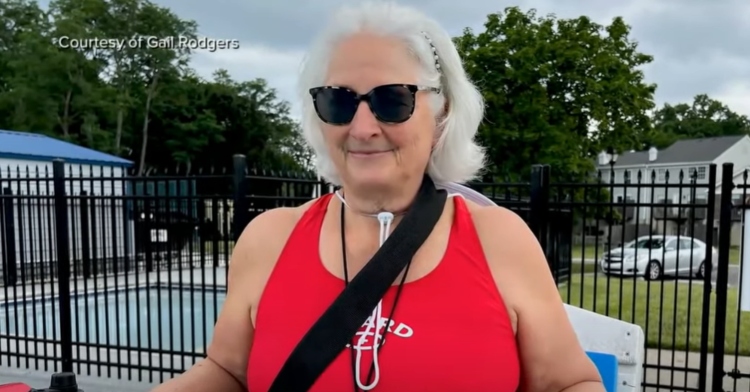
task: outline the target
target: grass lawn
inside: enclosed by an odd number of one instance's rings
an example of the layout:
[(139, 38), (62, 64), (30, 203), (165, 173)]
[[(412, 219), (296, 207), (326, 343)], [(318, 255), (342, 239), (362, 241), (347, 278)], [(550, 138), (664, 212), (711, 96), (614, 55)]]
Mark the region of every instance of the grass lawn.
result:
[(572, 263), (571, 266), (571, 273), (574, 275), (578, 274), (579, 276), (582, 272), (585, 273), (594, 273), (597, 269), (597, 268), (596, 264), (590, 263), (585, 264), (581, 263)]
[[(573, 260), (594, 259), (600, 259), (604, 253), (604, 246), (599, 245), (597, 250), (592, 243), (584, 247), (581, 245), (573, 245), (572, 256)], [(739, 247), (731, 247), (729, 254), (729, 260), (730, 264), (739, 264), (740, 256), (740, 251)], [(696, 260), (696, 262), (700, 262), (700, 260)]]
[[(608, 280), (604, 275), (597, 275), (596, 283), (593, 275), (574, 275), (569, 283), (561, 285), (559, 291), (564, 301), (572, 305), (625, 321), (641, 325), (646, 335), (647, 347), (696, 351), (700, 351), (703, 285), (692, 285), (692, 293), (688, 284), (671, 282), (648, 282), (638, 279), (627, 278), (623, 280), (613, 277)], [(750, 313), (741, 313), (739, 346), (736, 348), (738, 312), (738, 289), (729, 287), (727, 306), (727, 325), (725, 341), (726, 354), (738, 353), (742, 355), (750, 355)], [(715, 302), (715, 294), (712, 294), (709, 327), (709, 352), (713, 350), (713, 341)]]

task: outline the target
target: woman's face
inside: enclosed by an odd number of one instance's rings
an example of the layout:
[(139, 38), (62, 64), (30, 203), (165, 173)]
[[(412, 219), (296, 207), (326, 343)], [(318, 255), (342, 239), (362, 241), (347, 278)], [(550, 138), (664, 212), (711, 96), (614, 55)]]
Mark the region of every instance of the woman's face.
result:
[[(416, 93), (414, 113), (407, 121), (400, 123), (385, 123), (378, 120), (366, 102), (360, 103), (351, 122), (344, 125), (333, 125), (322, 122), (322, 130), (330, 155), (345, 186), (371, 188), (395, 186), (409, 179), (422, 176), (428, 163), (435, 137), (436, 120), (430, 105), (430, 95), (434, 92), (420, 91)], [(400, 41), (367, 34), (357, 34), (342, 42), (332, 54), (326, 85), (344, 87), (360, 94), (366, 94), (376, 87), (389, 84), (419, 84), (420, 64)]]

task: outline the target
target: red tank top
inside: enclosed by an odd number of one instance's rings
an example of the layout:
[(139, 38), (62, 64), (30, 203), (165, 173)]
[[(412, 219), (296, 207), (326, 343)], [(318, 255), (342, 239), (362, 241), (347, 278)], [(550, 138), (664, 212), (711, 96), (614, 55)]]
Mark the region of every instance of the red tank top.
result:
[[(469, 212), (463, 199), (454, 196), (455, 213), (448, 246), (444, 257), (437, 267), (425, 277), (404, 285), (389, 329), (378, 356), (380, 378), (373, 391), (512, 392), (519, 387), (520, 369), (517, 347), (509, 316), (489, 269)], [(309, 208), (295, 227), (267, 283), (258, 306), (255, 333), (249, 357), (247, 380), (250, 392), (267, 392), (284, 363), (303, 336), (344, 288), (344, 281), (332, 275), (323, 265), (319, 255), (319, 239), (323, 220), (331, 195), (322, 197)], [(351, 353), (347, 347), (318, 379), (310, 392), (352, 392), (354, 387)], [(383, 318), (390, 316), (397, 287), (393, 286), (383, 298)], [(372, 362), (372, 349), (363, 352), (361, 371), (363, 383)]]

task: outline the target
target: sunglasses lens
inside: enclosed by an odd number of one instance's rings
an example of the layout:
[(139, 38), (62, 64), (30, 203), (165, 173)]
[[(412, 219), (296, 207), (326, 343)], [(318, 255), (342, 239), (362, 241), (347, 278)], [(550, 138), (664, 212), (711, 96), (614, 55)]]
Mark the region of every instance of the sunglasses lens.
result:
[(318, 91), (315, 97), (315, 107), (321, 120), (327, 123), (334, 124), (347, 124), (352, 120), (357, 109), (357, 102), (355, 94), (350, 90), (335, 88), (325, 88)]
[[(397, 85), (383, 85), (373, 89), (369, 96), (369, 105), (373, 113), (379, 121), (389, 123), (401, 123), (407, 121), (413, 112), (415, 104), (414, 94), (407, 86)], [(355, 92), (342, 88), (323, 88), (315, 92), (315, 108), (321, 120), (329, 124), (340, 125), (351, 123), (360, 104)]]
[(370, 104), (373, 112), (380, 121), (390, 123), (400, 123), (409, 119), (414, 109), (414, 95), (407, 87), (398, 85), (378, 86), (372, 92)]

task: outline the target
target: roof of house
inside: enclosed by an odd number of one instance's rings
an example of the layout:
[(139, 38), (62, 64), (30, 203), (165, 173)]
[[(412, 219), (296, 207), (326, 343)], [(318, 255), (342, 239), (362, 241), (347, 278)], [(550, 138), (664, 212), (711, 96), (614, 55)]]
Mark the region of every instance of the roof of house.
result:
[(713, 161), (735, 144), (748, 135), (735, 135), (731, 136), (727, 136), (707, 138), (679, 140), (663, 150), (658, 151), (657, 158), (655, 162), (649, 162), (648, 157), (648, 151), (631, 152), (627, 152), (620, 155), (617, 160), (615, 166), (624, 166), (654, 164), (684, 163), (695, 162), (709, 162)]
[(129, 167), (133, 165), (131, 161), (115, 156), (80, 146), (44, 135), (23, 132), (0, 130), (0, 158), (40, 161), (52, 161), (59, 158), (64, 160), (68, 163), (89, 164), (105, 166), (114, 166)]

